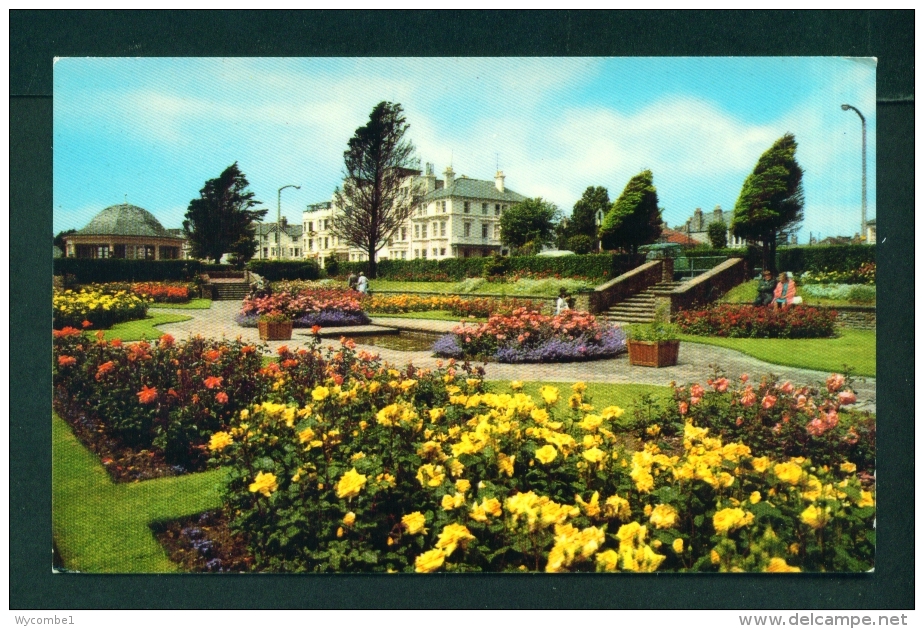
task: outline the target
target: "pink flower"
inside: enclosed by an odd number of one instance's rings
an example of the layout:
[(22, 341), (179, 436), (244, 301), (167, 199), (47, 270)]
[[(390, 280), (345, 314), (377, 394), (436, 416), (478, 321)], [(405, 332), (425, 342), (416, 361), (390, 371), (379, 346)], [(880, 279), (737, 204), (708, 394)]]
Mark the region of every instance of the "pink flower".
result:
[(792, 394), (794, 390), (794, 387), (791, 382), (787, 381), (783, 385), (779, 387), (780, 392), (787, 395)]
[(704, 389), (698, 384), (692, 384), (690, 391), (692, 397), (701, 398), (704, 393)]
[(838, 400), (841, 405), (847, 405), (854, 404), (857, 400), (856, 394), (853, 391), (847, 390), (838, 393)]
[(691, 396), (690, 400), (690, 404), (692, 405), (696, 405), (697, 404), (701, 401), (701, 397), (695, 396)]
[(768, 409), (772, 408), (775, 404), (777, 400), (776, 396), (773, 396), (768, 394), (764, 396), (762, 402), (762, 406), (764, 409)]
[(681, 415), (686, 415), (688, 411), (688, 404), (685, 402), (680, 402), (678, 406)]
[(755, 403), (757, 399), (752, 387), (749, 384), (745, 389), (740, 400), (741, 404), (746, 407), (750, 407)]
[(834, 393), (838, 391), (842, 388), (845, 383), (845, 377), (839, 374), (832, 374), (826, 381), (827, 388), (830, 393)]
[(740, 415), (736, 420), (736, 424), (737, 426), (741, 426), (743, 423), (743, 419)]
[(745, 373), (740, 376), (740, 381), (743, 382), (747, 382), (749, 378), (748, 374)]
[(726, 391), (729, 385), (729, 380), (724, 377), (717, 380), (713, 383), (713, 386), (716, 391), (721, 393)]
[(222, 391), (216, 394), (216, 401), (222, 404), (224, 404), (228, 402), (228, 395), (224, 392)]
[(806, 396), (801, 394), (796, 397), (796, 405), (797, 409), (801, 409), (805, 408), (807, 400)]

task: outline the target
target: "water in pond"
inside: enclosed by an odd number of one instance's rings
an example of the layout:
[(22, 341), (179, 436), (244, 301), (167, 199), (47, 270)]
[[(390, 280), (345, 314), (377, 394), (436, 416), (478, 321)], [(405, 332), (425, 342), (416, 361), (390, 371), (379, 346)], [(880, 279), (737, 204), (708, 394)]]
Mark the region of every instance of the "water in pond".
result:
[(404, 351), (425, 351), (430, 350), (435, 341), (440, 338), (440, 334), (436, 333), (417, 331), (408, 331), (402, 330), (398, 334), (357, 336), (353, 338), (357, 344), (376, 346), (386, 349)]

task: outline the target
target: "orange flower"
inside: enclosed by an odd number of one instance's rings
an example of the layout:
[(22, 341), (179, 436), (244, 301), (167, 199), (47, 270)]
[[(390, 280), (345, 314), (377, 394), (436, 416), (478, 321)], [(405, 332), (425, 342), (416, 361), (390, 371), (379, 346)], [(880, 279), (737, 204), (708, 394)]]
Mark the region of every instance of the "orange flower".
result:
[(121, 339), (117, 338), (116, 338), (111, 341), (111, 345), (114, 347), (119, 347), (123, 344), (122, 343)]
[(318, 335), (321, 329), (322, 328), (318, 325), (313, 325), (311, 329), (311, 333), (315, 335)]
[(212, 362), (216, 360), (220, 357), (220, 352), (216, 350), (210, 350), (203, 353), (203, 358), (208, 362)]
[(153, 387), (143, 386), (142, 390), (137, 393), (140, 403), (145, 404), (153, 403), (157, 398), (157, 389)]
[(95, 378), (99, 381), (104, 375), (114, 369), (114, 365), (113, 361), (107, 361), (99, 366)]
[(281, 345), (277, 350), (277, 354), (282, 355), (288, 352), (288, 347), (285, 345)]
[(216, 401), (222, 404), (224, 404), (228, 402), (228, 395), (224, 392), (223, 391), (216, 394)]
[(88, 328), (92, 326), (92, 322), (88, 320), (84, 320), (81, 325), (82, 325), (83, 328)]
[(60, 367), (68, 366), (76, 364), (76, 358), (71, 356), (63, 355), (58, 356), (58, 363)]
[(223, 378), (218, 376), (210, 376), (204, 380), (204, 384), (208, 389), (212, 389), (222, 384)]
[(161, 336), (159, 344), (160, 348), (163, 349), (173, 347), (175, 340), (173, 336), (169, 334), (165, 334)]
[(53, 335), (55, 338), (59, 338), (78, 335), (82, 334), (79, 329), (69, 326), (67, 326), (60, 330), (53, 330)]
[(246, 345), (241, 348), (241, 353), (243, 354), (247, 354), (252, 353), (255, 351), (255, 347), (251, 345)]

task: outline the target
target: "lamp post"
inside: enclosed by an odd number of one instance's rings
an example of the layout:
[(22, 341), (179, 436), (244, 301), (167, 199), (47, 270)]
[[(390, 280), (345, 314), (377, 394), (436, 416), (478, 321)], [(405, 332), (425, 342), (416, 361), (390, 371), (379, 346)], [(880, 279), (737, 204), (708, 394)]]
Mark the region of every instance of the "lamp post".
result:
[(300, 189), (300, 186), (289, 184), (278, 189), (277, 198), (277, 260), (281, 259), (282, 242), (281, 233), (281, 191), (287, 188), (293, 188)]
[(841, 109), (845, 111), (852, 110), (860, 117), (862, 132), (862, 191), (861, 214), (861, 239), (865, 242), (867, 235), (867, 184), (866, 147), (866, 120), (862, 113), (855, 107), (848, 104), (842, 104)]
[(604, 214), (602, 210), (598, 209), (595, 215), (595, 225), (597, 228), (598, 252), (602, 252), (602, 238), (600, 238), (599, 230), (603, 222)]

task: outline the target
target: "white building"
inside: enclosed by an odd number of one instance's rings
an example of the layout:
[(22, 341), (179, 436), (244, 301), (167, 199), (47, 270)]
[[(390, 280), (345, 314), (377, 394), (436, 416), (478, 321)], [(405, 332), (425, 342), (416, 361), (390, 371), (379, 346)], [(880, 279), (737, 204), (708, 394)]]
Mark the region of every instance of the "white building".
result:
[[(500, 241), (500, 216), (512, 205), (525, 200), (524, 196), (505, 187), (503, 171), (497, 172), (493, 181), (477, 180), (462, 175), (457, 178), (451, 166), (445, 170), (443, 179), (436, 179), (432, 164), (427, 164), (425, 175), (419, 172), (409, 177), (408, 185), (420, 184), (426, 192), (420, 205), (379, 252), (378, 259), (441, 259), (459, 257), (482, 257), (497, 253), (507, 254)], [(323, 265), (328, 257), (334, 256), (341, 260), (362, 261), (367, 260), (367, 252), (347, 245), (332, 234), (331, 229), (336, 209), (331, 201), (308, 206), (303, 217), (303, 246), (306, 257), (315, 258)]]
[(257, 245), (254, 259), (265, 260), (284, 260), (304, 258), (303, 230), (301, 225), (290, 225), (285, 217), (282, 217), (280, 223), (256, 223), (255, 230)]
[(698, 243), (705, 244), (710, 244), (708, 233), (708, 228), (711, 223), (718, 222), (727, 226), (727, 248), (742, 248), (747, 246), (747, 241), (732, 234), (731, 227), (732, 211), (723, 211), (718, 204), (710, 214), (704, 214), (701, 208), (696, 208), (692, 216), (681, 226), (676, 227), (673, 229), (688, 236)]

